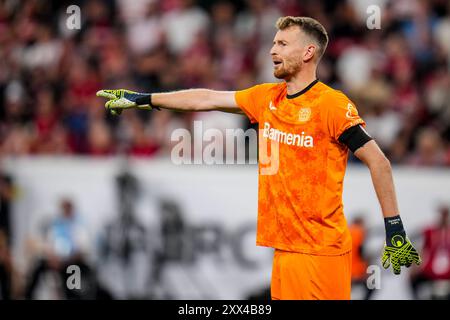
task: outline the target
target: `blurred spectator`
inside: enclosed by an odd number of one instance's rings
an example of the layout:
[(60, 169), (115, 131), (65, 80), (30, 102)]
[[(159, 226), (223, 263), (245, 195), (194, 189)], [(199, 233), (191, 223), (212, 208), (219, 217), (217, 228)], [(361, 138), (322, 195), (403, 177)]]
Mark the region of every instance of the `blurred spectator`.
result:
[(68, 134), (64, 126), (60, 123), (59, 114), (56, 110), (60, 109), (54, 104), (54, 97), (53, 93), (49, 88), (41, 91), (37, 94), (36, 109), (34, 117), (34, 139), (32, 148), (33, 153), (40, 154), (59, 155), (71, 153), (71, 147), (68, 138)]
[(158, 0), (137, 0), (133, 1), (121, 0), (117, 0), (117, 4), (119, 11), (119, 15), (121, 20), (128, 24), (138, 21), (142, 21), (148, 13), (148, 9), (153, 7), (158, 4)]
[(171, 113), (163, 110), (163, 111), (154, 114), (154, 115), (149, 121), (149, 125), (147, 130), (151, 130), (150, 134), (157, 145), (160, 153), (163, 152), (166, 154), (170, 154), (172, 150), (172, 147), (176, 145), (179, 141), (171, 141), (172, 132), (177, 129), (180, 128), (188, 129), (190, 126), (190, 121), (182, 115), (180, 114), (177, 116), (171, 116)]
[(128, 150), (128, 154), (132, 156), (141, 157), (150, 156), (154, 154), (158, 151), (159, 147), (154, 141), (151, 136), (151, 132), (147, 132), (143, 122), (139, 118), (135, 117), (137, 118), (132, 118), (131, 122), (130, 131), (131, 129), (130, 135), (131, 141), (130, 146), (131, 144), (130, 150)]
[(14, 126), (10, 128), (10, 129), (4, 137), (3, 142), (0, 149), (0, 154), (4, 156), (8, 155), (11, 156), (23, 156), (27, 155), (31, 153), (31, 145), (32, 139), (30, 131), (26, 127)]
[(423, 262), (411, 275), (411, 283), (415, 300), (423, 297), (420, 293), (423, 286), (426, 285), (431, 286), (431, 297), (437, 299), (443, 299), (450, 300), (450, 235), (449, 212), (449, 208), (443, 205), (439, 210), (439, 219), (435, 225), (428, 228), (423, 231), (424, 245), (423, 243), (422, 256)]
[(364, 293), (363, 298), (365, 300), (369, 300), (371, 296), (374, 291), (368, 288), (367, 283), (368, 274), (367, 272), (367, 268), (369, 264), (365, 256), (364, 251), (364, 246), (366, 238), (366, 229), (364, 223), (363, 217), (356, 217), (353, 221), (349, 226), (350, 231), (352, 239), (352, 287), (354, 288), (359, 287), (363, 288)]
[(146, 6), (142, 10), (146, 15), (142, 17), (133, 19), (128, 22), (127, 38), (131, 51), (136, 54), (142, 54), (150, 51), (160, 46), (163, 40), (163, 35), (164, 31), (161, 20), (161, 14), (158, 1), (153, 0), (151, 1), (146, 1)]
[(103, 156), (112, 154), (114, 147), (111, 134), (110, 129), (103, 120), (93, 122), (89, 125), (88, 138), (88, 147), (87, 151), (89, 155), (94, 156)]
[[(25, 299), (33, 299), (35, 291), (43, 274), (49, 271), (53, 271), (60, 277), (59, 282), (61, 286), (61, 294), (67, 299), (92, 298), (92, 289), (96, 281), (93, 278), (93, 273), (87, 261), (90, 248), (90, 244), (89, 233), (80, 216), (78, 216), (71, 200), (62, 198), (61, 203), (60, 214), (49, 222), (44, 231), (43, 238), (44, 249), (36, 261), (30, 273), (30, 277), (25, 290)], [(81, 289), (76, 290), (72, 290), (67, 287), (66, 283), (68, 275), (67, 268), (71, 265), (75, 265), (79, 267), (83, 276), (81, 279), (82, 282)]]
[(247, 8), (237, 15), (235, 29), (235, 34), (239, 35), (244, 46), (245, 60), (245, 65), (246, 69), (254, 70), (258, 81), (265, 82), (274, 82), (272, 61), (269, 53), (272, 46), (273, 38), (276, 31), (273, 26), (281, 15), (281, 13), (276, 6), (270, 4), (270, 2), (265, 0), (246, 0)]
[(13, 273), (12, 268), (12, 261), (10, 251), (8, 247), (6, 234), (5, 234), (4, 230), (0, 229), (0, 300), (11, 300), (12, 276)]
[(3, 233), (5, 244), (9, 246), (11, 242), (12, 235), (11, 224), (11, 208), (14, 195), (14, 189), (11, 177), (7, 175), (0, 174), (0, 232), (4, 232)]
[(369, 82), (358, 90), (354, 91), (356, 103), (360, 106), (361, 112), (365, 113), (364, 119), (367, 125), (367, 129), (380, 147), (385, 151), (389, 153), (391, 147), (395, 141), (402, 127), (401, 115), (400, 115), (389, 107), (389, 102), (392, 96), (392, 91), (385, 80), (372, 78)]
[(195, 40), (199, 33), (206, 30), (209, 22), (209, 17), (203, 9), (195, 5), (195, 0), (180, 0), (178, 7), (164, 14), (163, 18), (164, 32), (166, 36), (169, 48), (172, 53), (179, 54), (183, 53), (193, 45)]
[(23, 47), (19, 58), (23, 64), (24, 67), (31, 69), (40, 67), (46, 69), (53, 67), (58, 62), (62, 52), (61, 41), (53, 36), (51, 26), (42, 24), (37, 26), (37, 30), (35, 32), (36, 38), (34, 44), (30, 46)]
[(354, 46), (350, 47), (341, 54), (336, 65), (339, 76), (345, 87), (351, 90), (359, 89), (370, 80), (370, 77), (375, 59), (372, 52), (365, 48)]
[(409, 164), (420, 166), (443, 166), (446, 162), (446, 156), (443, 147), (443, 143), (439, 134), (437, 131), (431, 128), (424, 128), (418, 133), (416, 141), (416, 150), (410, 157), (408, 161)]

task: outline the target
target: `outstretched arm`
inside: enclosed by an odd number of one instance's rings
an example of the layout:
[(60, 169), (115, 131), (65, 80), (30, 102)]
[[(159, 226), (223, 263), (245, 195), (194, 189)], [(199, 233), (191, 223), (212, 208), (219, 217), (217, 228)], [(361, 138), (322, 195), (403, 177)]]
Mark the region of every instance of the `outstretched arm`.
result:
[(165, 93), (155, 93), (151, 94), (139, 93), (122, 89), (117, 90), (101, 90), (97, 92), (97, 96), (109, 99), (104, 106), (114, 114), (120, 114), (123, 109), (133, 108), (146, 109), (150, 110), (154, 108), (163, 108), (178, 111), (212, 111), (214, 110), (233, 113), (243, 113), (235, 101), (235, 91), (220, 91), (205, 89), (193, 89), (177, 91)]
[(243, 113), (235, 101), (235, 91), (218, 91), (206, 89), (188, 89), (190, 90), (185, 90), (173, 92), (152, 94), (152, 104), (159, 107), (179, 111), (212, 111), (214, 110), (233, 113)]

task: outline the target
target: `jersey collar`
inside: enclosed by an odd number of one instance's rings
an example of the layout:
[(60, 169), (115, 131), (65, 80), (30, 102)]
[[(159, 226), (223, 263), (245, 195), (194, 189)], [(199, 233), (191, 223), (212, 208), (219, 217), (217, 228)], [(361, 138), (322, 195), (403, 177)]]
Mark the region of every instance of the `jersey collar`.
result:
[(315, 84), (320, 81), (317, 79), (312, 82), (306, 87), (302, 90), (294, 94), (290, 95), (288, 94), (286, 95), (287, 99), (292, 99), (297, 97), (305, 93), (315, 85)]

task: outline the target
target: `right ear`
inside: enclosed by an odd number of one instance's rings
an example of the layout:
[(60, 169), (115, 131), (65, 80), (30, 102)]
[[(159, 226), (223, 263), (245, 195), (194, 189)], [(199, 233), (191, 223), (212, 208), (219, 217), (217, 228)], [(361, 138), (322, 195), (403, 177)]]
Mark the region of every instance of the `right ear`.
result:
[(308, 62), (314, 58), (317, 53), (317, 46), (314, 44), (310, 44), (306, 46), (303, 56), (303, 60), (304, 62)]

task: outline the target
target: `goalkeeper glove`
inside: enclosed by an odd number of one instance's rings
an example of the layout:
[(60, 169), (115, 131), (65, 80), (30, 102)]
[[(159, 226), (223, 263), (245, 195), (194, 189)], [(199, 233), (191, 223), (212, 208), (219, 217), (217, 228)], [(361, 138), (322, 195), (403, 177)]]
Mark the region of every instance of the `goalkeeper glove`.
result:
[(152, 105), (151, 100), (151, 94), (140, 93), (124, 89), (120, 89), (116, 90), (100, 90), (95, 94), (99, 97), (103, 97), (109, 99), (105, 104), (105, 108), (110, 111), (114, 115), (120, 115), (123, 109), (134, 108), (149, 110), (155, 109), (160, 110), (159, 108)]
[(386, 270), (391, 264), (392, 266), (394, 274), (401, 274), (401, 266), (410, 267), (413, 262), (418, 265), (421, 263), (421, 259), (417, 251), (407, 237), (400, 216), (396, 216), (385, 218), (386, 237), (386, 241), (383, 252), (382, 259), (382, 265)]

